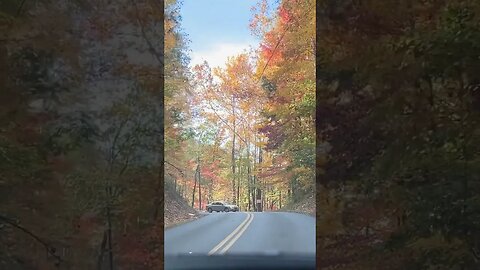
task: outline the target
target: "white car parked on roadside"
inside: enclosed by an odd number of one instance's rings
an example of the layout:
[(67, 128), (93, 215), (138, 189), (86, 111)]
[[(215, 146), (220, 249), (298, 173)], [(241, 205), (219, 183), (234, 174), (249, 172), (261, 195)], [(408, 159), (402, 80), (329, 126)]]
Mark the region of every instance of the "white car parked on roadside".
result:
[(209, 213), (214, 212), (212, 211), (221, 212), (227, 212), (231, 211), (233, 212), (237, 212), (239, 209), (237, 205), (233, 205), (220, 201), (215, 201), (210, 204), (207, 204), (206, 209)]

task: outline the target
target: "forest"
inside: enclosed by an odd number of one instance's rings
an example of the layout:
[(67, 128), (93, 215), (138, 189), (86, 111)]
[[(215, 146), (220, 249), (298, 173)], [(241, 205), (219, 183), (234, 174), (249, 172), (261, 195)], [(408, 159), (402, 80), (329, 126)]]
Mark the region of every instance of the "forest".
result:
[[(261, 40), (260, 47), (229, 58), (224, 67), (210, 67), (208, 62), (187, 69), (178, 77), (165, 73), (165, 184), (180, 193), (195, 209), (204, 210), (207, 203), (220, 199), (238, 205), (241, 210), (250, 211), (277, 210), (287, 205), (310, 198), (314, 213), (315, 141), (314, 119), (315, 110), (315, 1), (281, 1), (277, 10), (271, 8), (272, 1), (259, 1), (252, 9), (253, 13), (249, 24), (252, 34)], [(183, 37), (180, 26), (176, 35)], [(174, 65), (166, 55), (167, 65)]]
[(259, 50), (231, 57), (223, 70), (209, 67), (208, 62), (189, 70), (188, 38), (181, 28), (180, 2), (143, 0), (92, 1), (2, 0), (0, 10), (0, 269), (115, 269), (120, 265), (127, 269), (161, 269), (163, 257), (163, 188), (176, 191), (198, 210), (213, 200), (225, 200), (239, 205), (242, 211), (271, 211), (312, 197), (316, 199), (318, 256), (321, 269), (479, 269), (480, 258), (480, 2), (475, 0), (362, 0), (281, 0), (276, 11), (270, 13), (267, 0), (256, 3), (249, 27), (262, 40)]
[(181, 27), (179, 1), (94, 1), (8, 0), (0, 2), (0, 88), (0, 154), (0, 269), (150, 269), (163, 267), (163, 189), (174, 189), (198, 210), (213, 199), (230, 201), (247, 210), (278, 209), (291, 202), (314, 195), (314, 144), (315, 74), (314, 4), (311, 0), (297, 6), (301, 1), (282, 1), (279, 11), (269, 12), (266, 1), (260, 1), (254, 8), (250, 29), (262, 40), (261, 50), (231, 57), (224, 69), (211, 69), (206, 63), (190, 70), (187, 38)]
[(164, 60), (163, 1), (92, 1), (88, 0), (68, 1), (54, 1), (6, 0), (0, 2), (0, 127), (0, 269), (119, 269), (148, 269), (161, 268), (163, 263), (163, 200), (163, 80)]
[(317, 249), (321, 269), (478, 269), (480, 265), (480, 125), (480, 2), (467, 0), (393, 1), (318, 0), (317, 5), (316, 53), (317, 61), (316, 145), (317, 149)]

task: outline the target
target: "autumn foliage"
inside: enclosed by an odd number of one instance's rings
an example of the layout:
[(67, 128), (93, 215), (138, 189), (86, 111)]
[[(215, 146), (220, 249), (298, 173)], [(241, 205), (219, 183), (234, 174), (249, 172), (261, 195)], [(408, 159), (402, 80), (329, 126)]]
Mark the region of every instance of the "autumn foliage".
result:
[[(161, 214), (162, 192), (159, 158), (163, 155), (160, 138), (162, 113), (163, 72), (163, 2), (139, 1), (100, 2), (96, 1), (23, 1), (7, 0), (0, 3), (0, 99), (2, 104), (0, 112), (0, 269), (119, 269), (143, 269), (162, 268), (162, 227)], [(170, 3), (166, 8), (174, 10), (175, 3)], [(131, 54), (144, 55), (140, 61)], [(145, 27), (154, 24), (158, 25), (160, 29)], [(168, 40), (172, 41), (173, 33), (168, 33)]]

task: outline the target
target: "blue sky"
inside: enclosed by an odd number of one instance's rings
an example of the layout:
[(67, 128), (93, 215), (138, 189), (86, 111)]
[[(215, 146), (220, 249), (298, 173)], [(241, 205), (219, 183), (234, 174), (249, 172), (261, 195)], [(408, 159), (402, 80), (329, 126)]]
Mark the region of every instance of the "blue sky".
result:
[[(258, 0), (184, 0), (181, 7), (182, 27), (187, 34), (190, 41), (189, 45), (191, 61), (191, 65), (195, 65), (207, 60), (211, 66), (223, 66), (228, 57), (249, 49), (250, 46), (257, 48), (260, 41), (251, 34), (249, 27), (249, 23), (252, 16), (251, 7), (257, 4)], [(276, 2), (272, 0), (271, 5)]]

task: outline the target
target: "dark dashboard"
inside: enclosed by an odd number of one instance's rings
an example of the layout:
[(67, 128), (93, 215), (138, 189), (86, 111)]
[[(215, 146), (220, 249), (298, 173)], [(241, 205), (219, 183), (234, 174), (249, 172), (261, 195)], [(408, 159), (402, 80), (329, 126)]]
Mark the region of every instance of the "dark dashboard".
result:
[(165, 258), (165, 270), (216, 270), (225, 269), (232, 270), (249, 269), (268, 270), (272, 269), (281, 270), (306, 270), (315, 269), (316, 261), (314, 255), (286, 255), (283, 254), (279, 255), (215, 255), (211, 256), (205, 255), (167, 255)]

